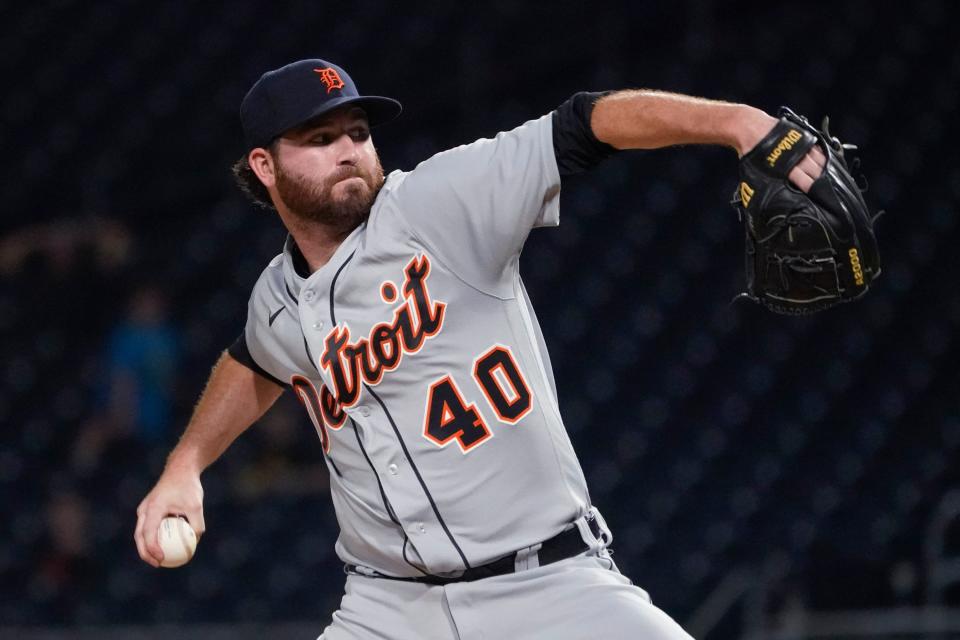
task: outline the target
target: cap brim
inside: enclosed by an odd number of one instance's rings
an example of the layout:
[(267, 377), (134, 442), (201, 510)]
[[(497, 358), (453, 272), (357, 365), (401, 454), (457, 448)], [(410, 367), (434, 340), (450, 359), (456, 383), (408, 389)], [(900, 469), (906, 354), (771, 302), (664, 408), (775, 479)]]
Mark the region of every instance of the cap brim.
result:
[(354, 103), (358, 103), (367, 112), (368, 120), (371, 126), (376, 126), (387, 123), (397, 118), (402, 112), (402, 106), (400, 102), (392, 98), (377, 96), (362, 96), (353, 100)]
[(371, 127), (387, 123), (397, 118), (402, 111), (402, 105), (395, 99), (379, 96), (354, 96), (334, 99), (327, 102), (301, 121), (288, 128), (288, 130), (301, 125), (332, 111), (348, 105), (355, 105), (363, 108), (367, 115), (368, 121)]
[(334, 110), (346, 106), (355, 105), (364, 109), (371, 127), (383, 124), (396, 119), (402, 111), (402, 105), (395, 99), (379, 96), (344, 96), (327, 101), (305, 116), (291, 123), (282, 125), (279, 131), (268, 138), (260, 139), (247, 139), (247, 145), (249, 149), (266, 146), (286, 132), (291, 130)]

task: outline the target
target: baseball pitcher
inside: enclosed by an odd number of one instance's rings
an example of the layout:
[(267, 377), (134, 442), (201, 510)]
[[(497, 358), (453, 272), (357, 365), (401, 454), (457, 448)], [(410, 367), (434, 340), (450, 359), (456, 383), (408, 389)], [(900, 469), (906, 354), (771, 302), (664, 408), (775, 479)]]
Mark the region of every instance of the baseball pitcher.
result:
[[(340, 531), (335, 549), (347, 572), (345, 596), (321, 638), (332, 640), (371, 638), (461, 640), (499, 639), (684, 638), (690, 637), (619, 571), (609, 553), (613, 537), (591, 497), (561, 417), (548, 351), (518, 270), (520, 254), (530, 229), (558, 225), (561, 182), (623, 149), (647, 149), (680, 144), (718, 144), (734, 148), (754, 169), (738, 189), (747, 217), (791, 229), (791, 220), (769, 222), (771, 184), (808, 205), (806, 220), (823, 208), (808, 193), (830, 191), (842, 164), (832, 138), (750, 107), (651, 91), (578, 93), (549, 113), (495, 136), (438, 153), (410, 171), (383, 173), (369, 128), (393, 120), (402, 109), (394, 99), (362, 95), (343, 68), (322, 59), (302, 60), (262, 75), (245, 97), (240, 110), (247, 151), (233, 169), (242, 187), (257, 203), (276, 211), (289, 233), (281, 252), (265, 267), (250, 296), (245, 330), (217, 362), (192, 418), (157, 484), (139, 506), (135, 540), (142, 560), (157, 567), (162, 559), (156, 529), (163, 516), (181, 514), (203, 534), (201, 473), (287, 389), (297, 397), (319, 435)], [(832, 274), (850, 271), (848, 248), (859, 249), (859, 279), (866, 284), (880, 270), (864, 241), (845, 237), (833, 250)], [(817, 295), (847, 299), (865, 289), (842, 277), (836, 290)], [(761, 276), (770, 265), (756, 266), (750, 296), (765, 301)], [(778, 305), (804, 306), (802, 296), (790, 296), (790, 287), (776, 289)], [(756, 235), (759, 221), (746, 231), (756, 247), (771, 240)], [(801, 294), (809, 271), (796, 270)], [(786, 261), (778, 245), (766, 252)]]

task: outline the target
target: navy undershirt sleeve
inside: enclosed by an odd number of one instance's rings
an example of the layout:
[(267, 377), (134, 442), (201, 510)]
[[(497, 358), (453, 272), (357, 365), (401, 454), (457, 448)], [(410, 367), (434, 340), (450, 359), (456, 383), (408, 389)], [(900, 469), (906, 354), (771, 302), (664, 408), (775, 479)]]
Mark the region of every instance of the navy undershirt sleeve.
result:
[(553, 113), (553, 143), (559, 174), (563, 177), (587, 171), (618, 151), (616, 148), (597, 139), (590, 125), (591, 115), (595, 104), (598, 99), (612, 92), (579, 92), (560, 105)]
[(282, 387), (287, 388), (289, 385), (278, 379), (265, 370), (256, 363), (249, 351), (246, 341), (244, 332), (237, 339), (227, 350), (231, 357), (256, 373)]

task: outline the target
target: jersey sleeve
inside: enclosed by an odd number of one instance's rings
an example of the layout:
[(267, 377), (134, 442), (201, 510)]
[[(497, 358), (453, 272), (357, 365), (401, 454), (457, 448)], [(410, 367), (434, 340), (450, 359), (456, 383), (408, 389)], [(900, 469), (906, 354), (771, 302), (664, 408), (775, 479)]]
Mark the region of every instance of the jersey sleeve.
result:
[(228, 349), (228, 353), (236, 360), (260, 375), (287, 388), (291, 370), (296, 366), (289, 354), (290, 328), (285, 325), (292, 324), (287, 317), (292, 301), (284, 298), (283, 279), (279, 256), (266, 268), (253, 288), (248, 304), (247, 318), (244, 330), (238, 338)]
[(548, 114), (490, 139), (483, 139), (439, 153), (421, 163), (404, 177), (390, 195), (395, 209), (414, 237), (431, 253), (468, 284), (493, 295), (512, 296), (512, 275), (517, 267), (517, 259), (530, 230), (535, 227), (556, 226), (559, 222), (560, 177), (554, 152), (552, 114)]
[(251, 355), (246, 341), (246, 331), (245, 329), (227, 350), (231, 357), (256, 373), (280, 386), (285, 387), (289, 385), (273, 375), (258, 364)]

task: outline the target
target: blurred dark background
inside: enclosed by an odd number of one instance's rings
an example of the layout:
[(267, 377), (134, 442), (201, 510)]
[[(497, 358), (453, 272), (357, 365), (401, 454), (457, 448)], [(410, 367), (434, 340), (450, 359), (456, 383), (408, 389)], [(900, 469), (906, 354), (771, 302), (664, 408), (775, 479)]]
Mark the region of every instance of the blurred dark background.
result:
[(950, 0), (919, 0), (907, 6), (863, 0), (803, 4), (735, 1), (490, 3), (165, 2), (41, 0), (0, 4), (0, 141), (3, 151), (0, 241), (0, 628), (306, 621), (318, 635), (342, 597), (343, 572), (332, 550), (337, 531), (317, 436), (297, 403), (288, 396), (205, 474), (207, 533), (192, 564), (177, 571), (155, 570), (140, 562), (132, 540), (136, 506), (155, 481), (218, 354), (241, 332), (250, 288), (285, 236), (278, 218), (249, 205), (234, 187), (227, 167), (243, 152), (238, 115), (240, 98), (262, 72), (302, 57), (324, 57), (346, 67), (364, 92), (397, 97), (406, 107), (401, 120), (373, 133), (386, 170), (408, 169), (437, 151), (507, 129), (547, 112), (578, 90), (649, 87), (753, 104), (772, 113), (783, 103), (817, 122), (829, 113), (834, 134), (861, 147), (871, 206), (889, 211), (877, 224), (885, 273), (865, 299), (812, 317), (788, 319), (730, 299), (743, 288), (742, 229), (728, 203), (737, 179), (733, 151), (698, 147), (626, 153), (563, 185), (561, 228), (532, 233), (521, 268), (552, 354), (564, 416), (597, 503), (615, 532), (616, 561), (666, 612), (714, 638), (738, 637), (749, 629), (739, 608), (774, 619), (783, 612), (959, 605), (960, 593), (939, 569), (960, 551), (960, 531), (943, 502), (960, 481), (960, 372), (957, 209), (960, 198), (958, 5)]

